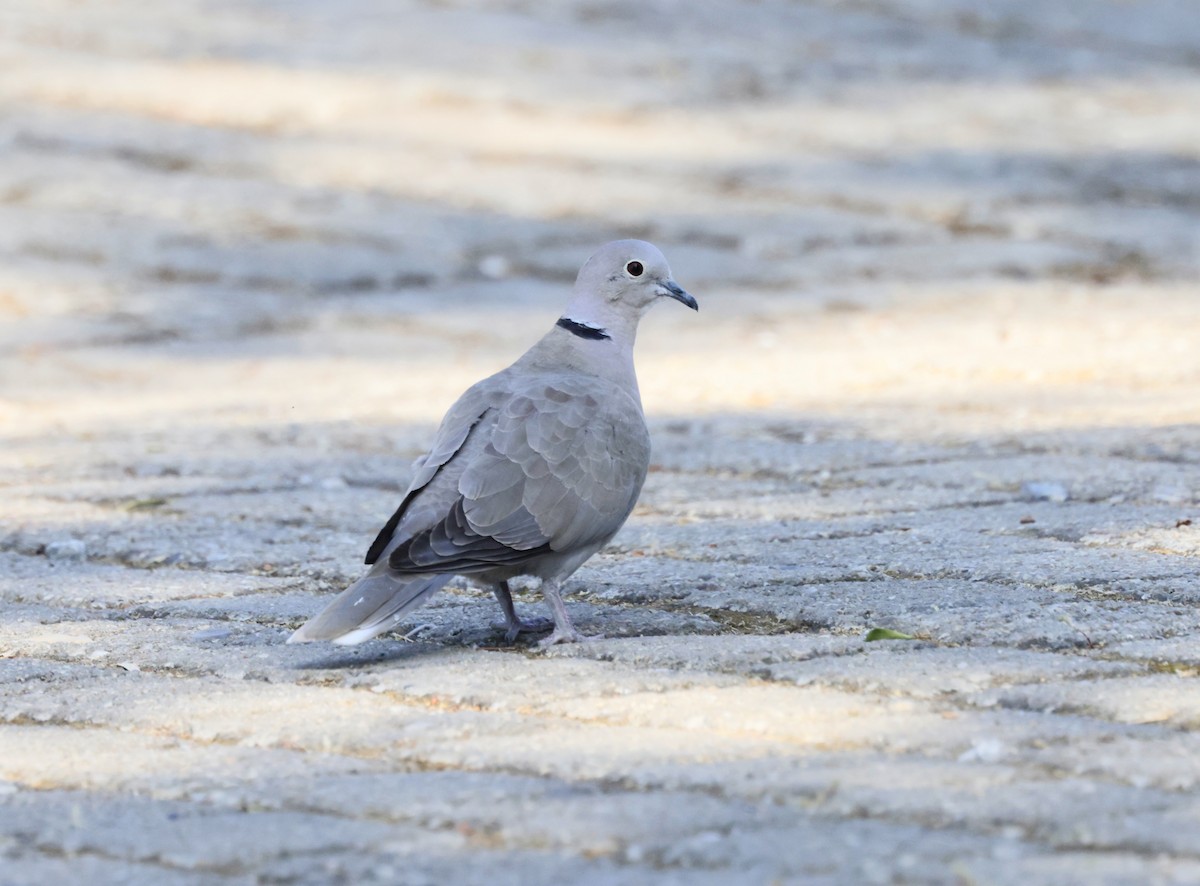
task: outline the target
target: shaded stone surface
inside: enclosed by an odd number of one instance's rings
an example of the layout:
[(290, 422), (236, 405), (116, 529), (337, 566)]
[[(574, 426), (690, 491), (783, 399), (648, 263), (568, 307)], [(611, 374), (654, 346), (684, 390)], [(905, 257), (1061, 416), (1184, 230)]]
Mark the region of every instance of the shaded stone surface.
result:
[[(0, 884), (177, 883), (1187, 883), (1200, 881), (1200, 659), (1194, 641), (1200, 597), (1200, 317), (1193, 284), (1200, 267), (1200, 21), (1186, 4), (1096, 2), (640, 3), (473, 4), (17, 2), (0, 12)], [(492, 598), (456, 582), (394, 634), (351, 649), (282, 642), (350, 579), (445, 409), (466, 385), (508, 363), (553, 321), (578, 266), (596, 244), (621, 235), (654, 239), (703, 311), (657, 310), (644, 322), (637, 360), (656, 450), (644, 494), (627, 527), (569, 583), (568, 605), (581, 627), (607, 639), (549, 651), (506, 645)], [(876, 626), (915, 640), (865, 643)], [(536, 588), (519, 588), (518, 607), (538, 610)]]

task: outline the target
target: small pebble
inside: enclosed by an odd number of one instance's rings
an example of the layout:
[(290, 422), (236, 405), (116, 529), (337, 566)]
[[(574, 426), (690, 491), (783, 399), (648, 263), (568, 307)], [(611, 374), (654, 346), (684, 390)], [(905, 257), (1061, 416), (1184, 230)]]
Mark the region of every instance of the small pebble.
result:
[(971, 762), (996, 763), (1003, 759), (1008, 752), (1006, 745), (998, 739), (992, 738), (978, 738), (973, 741), (971, 748), (958, 757), (958, 762)]
[(485, 257), (479, 262), (478, 267), (479, 272), (484, 278), (495, 280), (503, 279), (509, 276), (511, 272), (511, 263), (505, 257), (498, 255), (490, 255)]
[(77, 561), (85, 559), (87, 554), (86, 543), (79, 539), (59, 539), (47, 543), (45, 547), (45, 555), (49, 560), (70, 561)]
[(1067, 489), (1062, 483), (1054, 482), (1039, 482), (1025, 482), (1021, 488), (1023, 496), (1034, 501), (1046, 501), (1061, 503), (1069, 500), (1069, 493)]

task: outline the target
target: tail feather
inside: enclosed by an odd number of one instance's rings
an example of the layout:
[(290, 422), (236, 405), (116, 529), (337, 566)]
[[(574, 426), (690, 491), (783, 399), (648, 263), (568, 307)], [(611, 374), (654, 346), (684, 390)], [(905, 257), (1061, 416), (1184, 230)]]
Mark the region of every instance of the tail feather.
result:
[(325, 640), (341, 645), (353, 645), (364, 642), (394, 627), (409, 612), (423, 604), (427, 598), (447, 583), (454, 576), (447, 574), (396, 576), (385, 568), (371, 571), (338, 595), (326, 608), (296, 631), (286, 642), (295, 643)]

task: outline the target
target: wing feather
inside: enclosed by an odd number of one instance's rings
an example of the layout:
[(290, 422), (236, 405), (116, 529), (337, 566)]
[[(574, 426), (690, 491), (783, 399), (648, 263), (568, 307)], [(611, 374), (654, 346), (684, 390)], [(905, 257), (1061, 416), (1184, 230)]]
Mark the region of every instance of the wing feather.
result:
[(451, 408), (443, 419), (430, 451), (413, 462), (414, 476), (400, 505), (376, 536), (365, 557), (365, 564), (374, 564), (392, 541), (400, 524), (418, 502), (420, 495), (447, 465), (451, 463), (466, 444), (472, 433), (487, 416), (495, 399), (494, 382), (502, 373), (478, 383), (467, 390)]
[[(457, 497), (440, 517), (391, 551), (387, 565), (400, 574), (443, 572), (471, 573), (529, 562), (551, 551), (565, 552), (607, 541), (626, 520), (644, 480), (649, 457), (649, 440), (639, 404), (614, 385), (594, 378), (556, 379), (537, 375), (503, 398), (492, 398), (487, 423), (475, 422), (484, 437), (469, 447), (471, 452), (457, 474)], [(448, 446), (434, 447), (445, 466), (454, 456)], [(472, 432), (461, 435), (460, 450)]]

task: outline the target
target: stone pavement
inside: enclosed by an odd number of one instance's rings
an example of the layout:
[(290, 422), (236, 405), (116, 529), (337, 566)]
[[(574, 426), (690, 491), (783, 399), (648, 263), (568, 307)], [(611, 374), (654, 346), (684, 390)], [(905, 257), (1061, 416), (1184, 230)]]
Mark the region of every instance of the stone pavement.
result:
[[(1200, 17), (1189, 2), (1112, 0), (462, 3), (5, 0), (0, 24), (0, 884), (489, 883), (1200, 883), (1200, 499)], [(702, 312), (659, 310), (644, 323), (638, 361), (656, 457), (640, 506), (613, 545), (575, 575), (568, 603), (581, 627), (610, 639), (546, 653), (504, 645), (494, 602), (456, 585), (414, 616), (409, 643), (393, 635), (354, 649), (282, 645), (286, 635), (350, 580), (443, 410), (464, 386), (517, 356), (555, 317), (576, 267), (596, 244), (623, 234), (655, 240)], [(874, 627), (917, 638), (865, 643)]]

